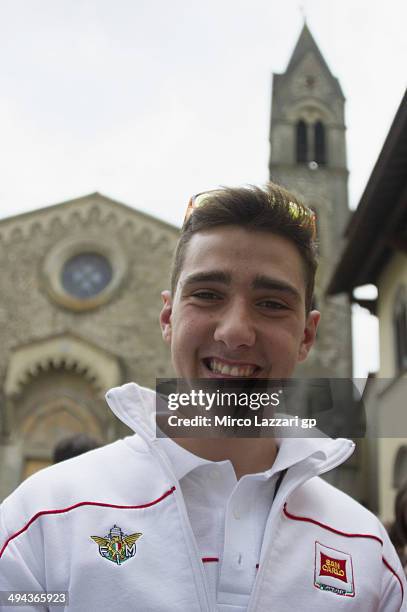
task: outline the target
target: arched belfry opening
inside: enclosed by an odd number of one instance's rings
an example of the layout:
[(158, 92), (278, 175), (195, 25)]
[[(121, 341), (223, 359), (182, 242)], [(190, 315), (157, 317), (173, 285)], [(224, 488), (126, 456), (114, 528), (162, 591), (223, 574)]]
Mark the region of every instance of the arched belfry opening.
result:
[(327, 163), (327, 157), (326, 152), (327, 148), (326, 138), (327, 140), (325, 124), (321, 120), (311, 121), (300, 118), (295, 125), (295, 163), (302, 164), (314, 162), (319, 166), (325, 166)]
[(325, 127), (322, 121), (317, 121), (314, 126), (314, 161), (319, 165), (326, 165), (327, 161), (326, 156), (326, 132)]
[(296, 125), (296, 159), (297, 163), (306, 163), (307, 161), (308, 146), (307, 127), (305, 121), (301, 118)]

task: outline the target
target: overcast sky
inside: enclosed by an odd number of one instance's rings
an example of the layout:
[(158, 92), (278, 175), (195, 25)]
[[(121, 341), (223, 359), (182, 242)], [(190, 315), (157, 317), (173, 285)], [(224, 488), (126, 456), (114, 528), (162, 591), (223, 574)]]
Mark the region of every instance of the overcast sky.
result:
[(350, 207), (356, 207), (406, 87), (405, 59), (407, 55), (407, 1), (399, 0), (114, 0), (0, 0), (0, 168), (0, 218), (98, 191), (175, 224), (180, 224), (189, 194), (221, 184), (263, 183), (268, 179), (269, 129), (272, 72), (284, 72), (301, 30), (304, 12), (310, 29), (333, 74), (338, 77), (347, 100), (348, 151)]

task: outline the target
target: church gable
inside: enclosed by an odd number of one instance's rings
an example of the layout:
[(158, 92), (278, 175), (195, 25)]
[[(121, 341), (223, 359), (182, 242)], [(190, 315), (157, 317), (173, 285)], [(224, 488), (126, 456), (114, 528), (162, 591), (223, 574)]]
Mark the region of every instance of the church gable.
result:
[(3, 379), (10, 364), (11, 352), (23, 345), (40, 342), (73, 331), (101, 350), (119, 354), (128, 379), (136, 378), (142, 384), (153, 384), (156, 375), (168, 373), (168, 361), (158, 325), (158, 316), (161, 305), (160, 292), (169, 286), (170, 263), (179, 232), (177, 228), (98, 194), (92, 194), (82, 198), (0, 221), (0, 254), (3, 264), (3, 273), (0, 280), (0, 291), (3, 297), (0, 311), (2, 352), (0, 356), (0, 375)]
[(78, 225), (83, 227), (95, 223), (107, 226), (133, 228), (136, 233), (144, 234), (146, 232), (153, 235), (156, 240), (165, 239), (173, 240), (178, 234), (178, 229), (174, 226), (96, 192), (85, 196), (58, 204), (12, 217), (0, 220), (0, 242), (5, 244), (12, 241), (29, 238), (31, 234), (41, 232), (48, 234), (57, 226), (65, 226), (68, 230), (73, 226)]

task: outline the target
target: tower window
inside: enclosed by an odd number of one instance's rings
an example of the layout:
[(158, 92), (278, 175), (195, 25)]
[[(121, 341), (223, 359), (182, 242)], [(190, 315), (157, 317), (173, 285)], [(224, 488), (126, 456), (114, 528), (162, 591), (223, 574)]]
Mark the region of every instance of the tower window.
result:
[(322, 165), (326, 164), (326, 148), (325, 129), (323, 124), (321, 121), (317, 121), (314, 127), (314, 141), (315, 151), (314, 160), (318, 165)]
[(399, 372), (407, 368), (407, 288), (404, 286), (399, 289), (397, 294), (394, 306), (394, 319), (393, 317), (394, 328), (396, 367), (397, 371)]
[(327, 161), (326, 130), (323, 122), (319, 120), (315, 123), (307, 123), (304, 119), (300, 119), (296, 124), (295, 128), (296, 132), (296, 163), (309, 163), (310, 169), (314, 170), (321, 166), (326, 165)]
[(307, 137), (307, 127), (305, 121), (301, 120), (297, 122), (296, 131), (296, 159), (297, 163), (303, 163), (307, 162), (307, 152), (308, 148)]

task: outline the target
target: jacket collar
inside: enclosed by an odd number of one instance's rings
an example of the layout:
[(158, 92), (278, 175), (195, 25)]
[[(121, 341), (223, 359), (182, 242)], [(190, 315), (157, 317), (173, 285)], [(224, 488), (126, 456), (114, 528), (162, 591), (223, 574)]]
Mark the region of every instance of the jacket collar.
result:
[[(344, 462), (354, 452), (355, 444), (349, 440), (340, 438), (332, 439), (327, 437), (307, 438), (295, 438), (291, 436), (276, 439), (279, 449), (276, 460), (269, 471), (270, 475), (297, 465), (306, 463), (313, 475), (325, 473)], [(106, 395), (107, 403), (116, 416), (138, 434), (145, 443), (150, 446), (157, 440), (156, 433), (156, 411), (160, 412), (160, 399), (154, 391), (140, 386), (135, 383), (129, 383), (109, 390)], [(194, 461), (191, 461), (191, 466), (195, 465)], [(183, 477), (180, 473), (177, 477)]]

